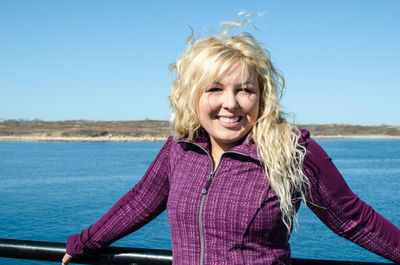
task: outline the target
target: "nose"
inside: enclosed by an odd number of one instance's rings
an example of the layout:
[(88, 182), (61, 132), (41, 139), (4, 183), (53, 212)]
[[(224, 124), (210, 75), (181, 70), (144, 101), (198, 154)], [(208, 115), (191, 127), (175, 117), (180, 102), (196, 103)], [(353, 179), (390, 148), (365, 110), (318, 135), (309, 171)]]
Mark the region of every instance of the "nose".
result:
[(239, 105), (237, 100), (236, 95), (233, 90), (225, 90), (223, 100), (222, 107), (229, 110), (236, 109)]

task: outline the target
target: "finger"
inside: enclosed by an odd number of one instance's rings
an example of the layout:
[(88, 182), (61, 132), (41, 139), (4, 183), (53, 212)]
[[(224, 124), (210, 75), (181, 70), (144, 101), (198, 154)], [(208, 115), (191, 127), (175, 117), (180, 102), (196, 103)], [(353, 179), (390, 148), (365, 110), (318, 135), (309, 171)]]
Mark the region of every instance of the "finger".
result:
[(68, 265), (70, 260), (72, 259), (72, 256), (66, 253), (63, 258), (62, 261), (62, 265)]

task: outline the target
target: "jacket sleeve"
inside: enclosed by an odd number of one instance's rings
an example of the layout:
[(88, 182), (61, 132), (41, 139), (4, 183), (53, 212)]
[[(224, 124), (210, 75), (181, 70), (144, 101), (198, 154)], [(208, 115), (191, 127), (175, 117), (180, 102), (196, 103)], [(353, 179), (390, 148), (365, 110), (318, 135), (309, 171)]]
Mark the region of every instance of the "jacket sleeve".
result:
[(171, 136), (161, 149), (157, 156), (150, 166), (142, 179), (126, 194), (102, 217), (94, 224), (77, 235), (70, 236), (67, 240), (66, 251), (70, 256), (81, 256), (87, 254), (91, 254), (134, 231), (138, 229), (149, 222), (161, 213), (165, 209), (169, 190), (169, 179), (170, 165), (169, 156), (170, 146), (173, 140)]
[(326, 153), (313, 139), (309, 138), (309, 133), (303, 130), (303, 134), (306, 150), (306, 154), (304, 162), (304, 172), (308, 176), (310, 183), (307, 196), (309, 208), (335, 233), (379, 255), (400, 264), (400, 230), (354, 194), (350, 189), (330, 158)]

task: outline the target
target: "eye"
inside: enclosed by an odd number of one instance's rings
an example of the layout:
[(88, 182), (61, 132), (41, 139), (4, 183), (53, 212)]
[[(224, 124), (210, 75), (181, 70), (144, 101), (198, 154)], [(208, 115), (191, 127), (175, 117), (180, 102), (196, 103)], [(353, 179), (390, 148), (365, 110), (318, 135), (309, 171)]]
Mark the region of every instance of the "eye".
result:
[(240, 92), (244, 92), (250, 94), (255, 92), (252, 90), (252, 89), (244, 87), (240, 88), (237, 90)]
[(208, 89), (207, 88), (206, 92), (217, 92), (222, 91), (222, 89), (217, 87), (212, 87)]

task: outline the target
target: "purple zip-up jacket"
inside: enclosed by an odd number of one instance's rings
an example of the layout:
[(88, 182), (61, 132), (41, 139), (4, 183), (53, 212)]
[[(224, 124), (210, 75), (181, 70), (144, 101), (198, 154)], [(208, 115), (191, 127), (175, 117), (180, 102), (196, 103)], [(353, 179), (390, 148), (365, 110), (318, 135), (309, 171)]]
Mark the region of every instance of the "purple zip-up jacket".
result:
[[(263, 171), (255, 142), (246, 139), (239, 145), (224, 153), (215, 171), (210, 157), (208, 135), (203, 135), (194, 142), (189, 142), (184, 139), (175, 140), (170, 136), (140, 182), (117, 202), (101, 219), (78, 235), (70, 236), (67, 241), (67, 253), (73, 256), (78, 256), (93, 253), (143, 226), (166, 209), (171, 230), (173, 257), (173, 264), (291, 264), (290, 249), (287, 230), (283, 223), (278, 199), (275, 192), (268, 186), (268, 178)], [(310, 181), (310, 187), (308, 195), (309, 206), (320, 219), (337, 234), (377, 254), (400, 264), (400, 230), (357, 197), (350, 189), (326, 153), (309, 135), (308, 131), (302, 130), (302, 140), (307, 151), (304, 162), (304, 171)]]

